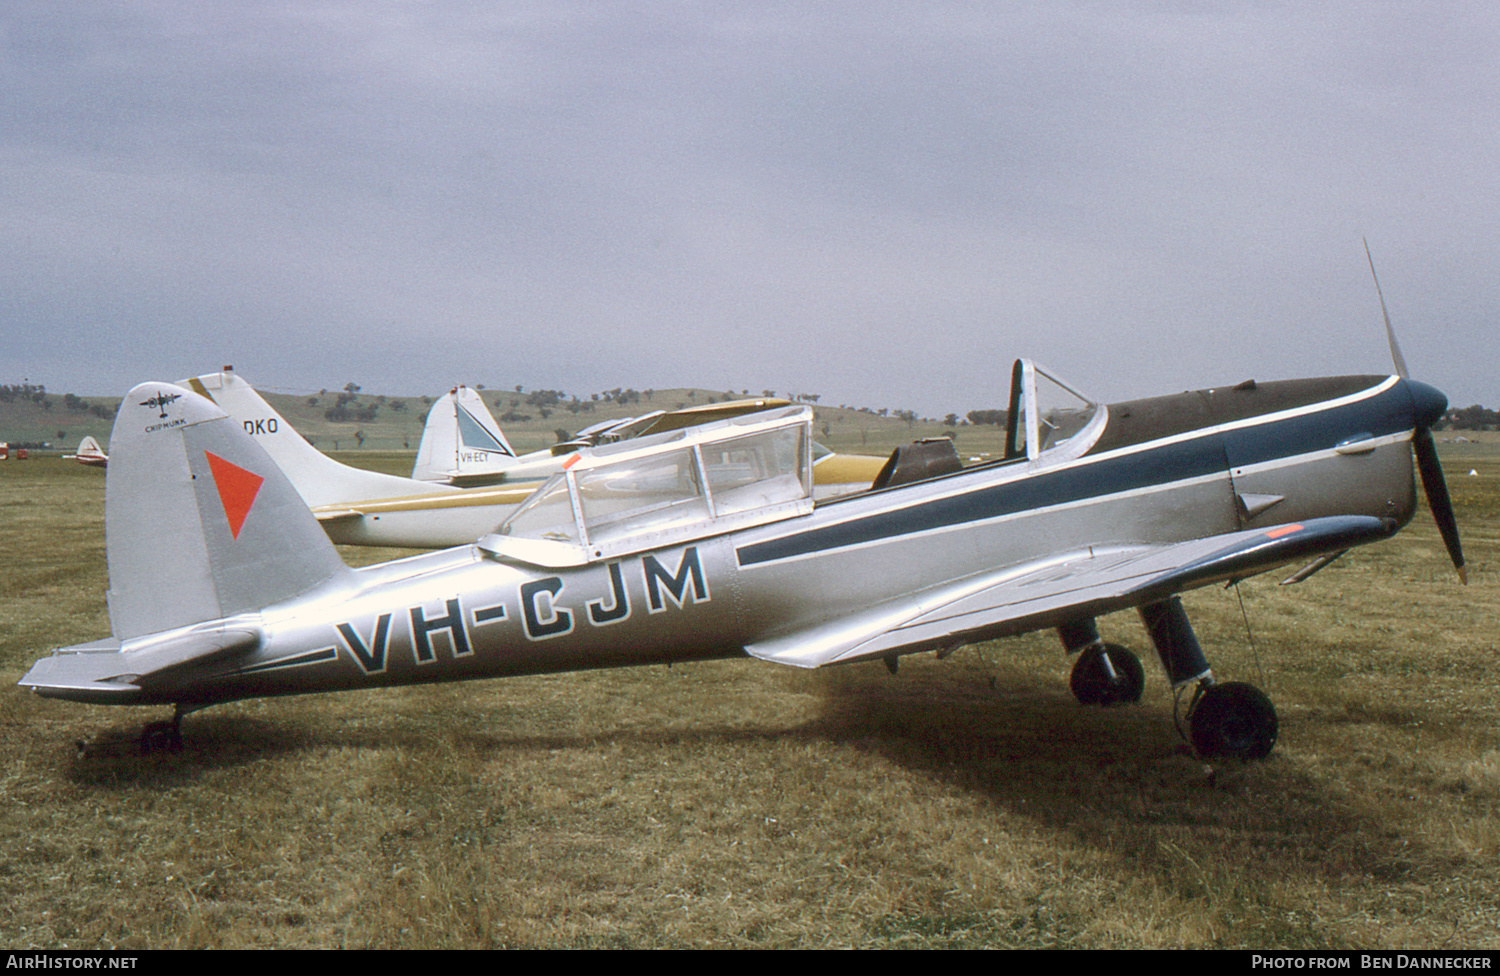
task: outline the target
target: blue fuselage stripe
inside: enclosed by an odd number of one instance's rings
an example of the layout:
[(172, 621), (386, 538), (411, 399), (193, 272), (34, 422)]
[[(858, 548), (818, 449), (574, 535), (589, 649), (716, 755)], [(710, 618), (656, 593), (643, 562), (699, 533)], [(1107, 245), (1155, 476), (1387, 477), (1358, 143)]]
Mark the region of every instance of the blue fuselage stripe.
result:
[[(1186, 440), (1163, 443), (1092, 461), (1086, 455), (1080, 462), (1061, 469), (864, 516), (738, 548), (738, 564), (745, 566), (998, 518), (1042, 508), (1073, 503), (1226, 473), (1226, 460), (1230, 467), (1248, 466), (1330, 449), (1353, 431), (1378, 437), (1412, 428), (1411, 398), (1399, 383), (1380, 395), (1263, 423), (1210, 432)], [(977, 468), (969, 477), (982, 478), (986, 475)], [(967, 477), (961, 472), (950, 479)]]

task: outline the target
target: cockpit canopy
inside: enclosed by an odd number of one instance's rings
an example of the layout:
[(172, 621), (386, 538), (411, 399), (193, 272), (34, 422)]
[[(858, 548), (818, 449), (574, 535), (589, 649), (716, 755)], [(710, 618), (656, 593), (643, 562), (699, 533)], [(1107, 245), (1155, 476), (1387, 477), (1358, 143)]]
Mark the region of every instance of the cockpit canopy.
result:
[(695, 427), (579, 450), (493, 534), (480, 541), (481, 550), (545, 566), (577, 565), (799, 515), (812, 510), (811, 408), (798, 406), (744, 415)]

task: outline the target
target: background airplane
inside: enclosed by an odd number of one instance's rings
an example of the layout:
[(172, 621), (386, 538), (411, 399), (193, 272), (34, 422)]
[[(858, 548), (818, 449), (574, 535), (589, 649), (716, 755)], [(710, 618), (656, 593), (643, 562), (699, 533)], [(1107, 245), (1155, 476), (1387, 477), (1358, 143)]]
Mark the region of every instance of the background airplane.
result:
[[(779, 398), (740, 399), (667, 411), (654, 411), (641, 416), (606, 421), (590, 426), (551, 448), (517, 456), (477, 391), (459, 385), (433, 403), (428, 413), (412, 474), (414, 480), (466, 487), (506, 483), (539, 481), (560, 469), (562, 460), (577, 449), (677, 429), (791, 404)], [(881, 459), (864, 459), (869, 475), (857, 486), (843, 490), (863, 490), (878, 472)], [(843, 493), (830, 486), (825, 494)]]
[(63, 455), (63, 459), (74, 459), (87, 466), (107, 467), (108, 461), (108, 456), (92, 435), (83, 437), (75, 454)]
[(1176, 594), (1293, 563), (1306, 563), (1290, 580), (1303, 581), (1346, 550), (1390, 537), (1415, 511), (1414, 455), (1455, 567), (1464, 561), (1429, 431), (1447, 405), (1441, 392), (1399, 376), (1362, 376), (1240, 385), (1106, 406), (1093, 403), (1023, 359), (1014, 367), (1005, 457), (967, 468), (919, 454), (912, 466), (895, 459), (871, 491), (814, 504), (809, 409), (793, 407), (579, 451), (500, 527), (477, 543), (355, 570), (344, 565), (286, 476), (241, 422), (209, 401), (165, 384), (142, 384), (121, 403), (105, 496), (113, 637), (41, 658), (19, 683), (45, 696), (97, 703), (174, 705), (173, 719), (146, 727), (143, 746), (179, 745), (181, 716), (211, 704), (248, 697), (739, 656), (807, 668), (883, 658), (894, 671), (897, 656), (1052, 627), (1076, 658), (1071, 685), (1081, 702), (1136, 701), (1143, 671), (1131, 652), (1101, 640), (1096, 617), (1136, 607), (1184, 713), (1180, 725), (1200, 756), (1262, 757), (1274, 746), (1279, 728), (1271, 702), (1250, 684), (1217, 682)]
[[(560, 453), (545, 451), (511, 458), (516, 463), (499, 472), (506, 479), (496, 485), (467, 488), (368, 471), (341, 464), (313, 447), (241, 377), (228, 369), (179, 382), (219, 405), (268, 451), (335, 543), (420, 548), (441, 548), (469, 543), (498, 526), (533, 491), (540, 480), (561, 469), (576, 448), (577, 438)], [(818, 496), (825, 497), (867, 489), (885, 462), (884, 458), (834, 454), (816, 446), (814, 474)], [(463, 443), (456, 418), (461, 404), (455, 395), (452, 410), (430, 412), (419, 449), (417, 468), (430, 474), (438, 473), (437, 457), (450, 446)], [(474, 426), (504, 441), (487, 409), (471, 405), (464, 413)], [(674, 423), (699, 422), (707, 413), (688, 410), (651, 419), (669, 430)], [(623, 438), (622, 421), (579, 437), (592, 442)], [(735, 413), (751, 412), (758, 401), (740, 401)]]

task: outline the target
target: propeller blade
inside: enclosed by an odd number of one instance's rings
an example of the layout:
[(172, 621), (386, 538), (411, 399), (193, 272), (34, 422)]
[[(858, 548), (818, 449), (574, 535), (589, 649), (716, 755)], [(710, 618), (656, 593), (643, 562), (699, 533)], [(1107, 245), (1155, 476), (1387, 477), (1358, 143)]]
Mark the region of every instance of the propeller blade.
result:
[(1362, 237), (1372, 275), (1379, 299), (1390, 349), (1394, 366), (1398, 375), (1404, 379), (1409, 377), (1408, 371), (1398, 343), (1389, 317), (1375, 270), (1367, 241)]
[(1420, 426), (1413, 435), (1413, 448), (1424, 489), (1435, 520), (1448, 552), (1462, 583), (1467, 584), (1467, 574), (1456, 522), (1445, 478), (1441, 469), (1434, 441), (1429, 430)]
[(1467, 585), (1467, 575), (1458, 530), (1450, 497), (1430, 428), (1442, 416), (1448, 401), (1440, 392), (1424, 384), (1409, 381), (1407, 368), (1394, 332), (1375, 270), (1367, 239), (1361, 237), (1379, 299), (1394, 367), (1413, 394), (1416, 421), (1412, 441), (1413, 451), (1426, 495), (1441, 536), (1462, 583)]

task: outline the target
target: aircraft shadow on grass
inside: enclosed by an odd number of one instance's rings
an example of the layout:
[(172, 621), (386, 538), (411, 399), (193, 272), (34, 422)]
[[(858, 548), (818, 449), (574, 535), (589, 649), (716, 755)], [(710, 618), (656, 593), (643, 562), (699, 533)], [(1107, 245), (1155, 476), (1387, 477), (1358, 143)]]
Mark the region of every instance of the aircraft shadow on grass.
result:
[[(132, 733), (124, 729), (102, 732), (69, 767), (69, 779), (93, 788), (178, 788), (208, 770), (234, 768), (281, 756), (335, 750), (407, 750), (413, 761), (440, 763), (457, 749), (469, 764), (509, 764), (514, 756), (624, 746), (627, 759), (683, 748), (701, 759), (720, 748), (811, 740), (861, 752), (932, 781), (936, 790), (955, 789), (990, 802), (999, 814), (1064, 834), (1085, 848), (1095, 848), (1186, 892), (1211, 883), (1281, 883), (1289, 876), (1394, 878), (1423, 855), (1421, 838), (1405, 837), (1375, 822), (1288, 765), (1276, 763), (1220, 766), (1217, 780), (1177, 741), (1169, 718), (1079, 707), (1061, 687), (1041, 680), (992, 690), (975, 673), (960, 679), (928, 672), (898, 683), (866, 678), (816, 684), (819, 714), (804, 721), (765, 727), (715, 727), (711, 724), (669, 730), (597, 728), (566, 735), (516, 732), (517, 715), (486, 732), (483, 719), (464, 718), (438, 737), (395, 718), (377, 725), (323, 727), (324, 723), (278, 722), (242, 715), (204, 716), (194, 735), (202, 743), (188, 764), (168, 755), (141, 762)], [(472, 701), (463, 707), (482, 714), (486, 704)], [(703, 809), (712, 808), (714, 796), (703, 795)]]

